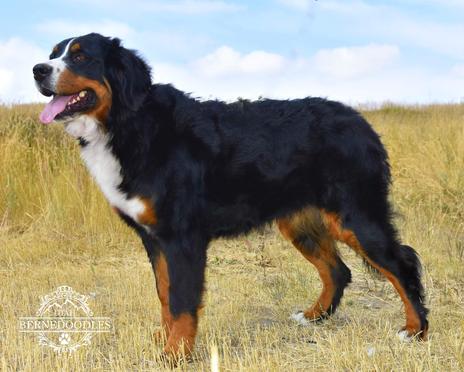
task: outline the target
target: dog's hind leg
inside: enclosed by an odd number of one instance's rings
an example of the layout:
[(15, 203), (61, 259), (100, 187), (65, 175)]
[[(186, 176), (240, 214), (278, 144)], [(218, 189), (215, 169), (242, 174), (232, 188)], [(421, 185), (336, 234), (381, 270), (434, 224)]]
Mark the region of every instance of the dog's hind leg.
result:
[(302, 324), (306, 324), (310, 321), (321, 320), (334, 312), (339, 304), (345, 288), (351, 282), (351, 274), (349, 269), (342, 261), (338, 254), (335, 241), (328, 232), (324, 224), (319, 210), (312, 208), (307, 208), (295, 214), (277, 221), (278, 226), (283, 235), (298, 249), (303, 256), (315, 266), (319, 273), (323, 286), (321, 294), (314, 304), (306, 310), (293, 314), (293, 318)]
[(345, 212), (345, 218), (335, 213), (323, 213), (325, 223), (332, 237), (346, 243), (358, 253), (371, 265), (386, 277), (392, 284), (398, 293), (404, 305), (406, 324), (398, 334), (403, 338), (416, 337), (420, 339), (426, 339), (428, 330), (427, 311), (424, 305), (423, 287), (420, 278), (420, 264), (416, 252), (409, 246), (401, 245), (396, 237), (396, 233), (390, 221), (387, 213), (376, 221), (371, 218), (367, 218), (361, 211), (355, 211)]

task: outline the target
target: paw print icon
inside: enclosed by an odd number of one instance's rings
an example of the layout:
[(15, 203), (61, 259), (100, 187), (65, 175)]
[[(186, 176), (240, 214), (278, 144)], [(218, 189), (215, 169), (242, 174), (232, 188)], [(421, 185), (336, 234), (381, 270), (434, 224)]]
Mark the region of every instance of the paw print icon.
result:
[(69, 334), (67, 333), (61, 333), (59, 337), (59, 341), (61, 345), (67, 345), (71, 342), (71, 338)]

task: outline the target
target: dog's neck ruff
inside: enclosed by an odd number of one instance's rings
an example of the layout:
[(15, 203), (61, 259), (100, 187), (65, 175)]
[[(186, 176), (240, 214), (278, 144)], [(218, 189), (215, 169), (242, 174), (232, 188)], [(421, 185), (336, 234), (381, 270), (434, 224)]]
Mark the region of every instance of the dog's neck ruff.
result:
[(121, 166), (119, 161), (112, 151), (110, 145), (110, 134), (104, 132), (101, 127), (95, 119), (85, 115), (83, 115), (78, 118), (64, 125), (67, 133), (76, 138), (81, 138), (85, 141), (85, 145), (81, 149), (81, 156), (85, 163), (88, 169), (108, 201), (114, 207), (137, 222), (139, 216), (145, 211), (145, 206), (138, 197), (129, 198), (128, 195), (121, 191), (120, 187), (122, 180)]

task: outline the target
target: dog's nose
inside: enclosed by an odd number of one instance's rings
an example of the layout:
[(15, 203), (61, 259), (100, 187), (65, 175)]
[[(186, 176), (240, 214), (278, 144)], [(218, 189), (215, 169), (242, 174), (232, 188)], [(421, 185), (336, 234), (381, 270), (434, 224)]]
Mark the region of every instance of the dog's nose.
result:
[(43, 81), (52, 71), (52, 67), (51, 66), (47, 64), (42, 63), (34, 66), (33, 69), (34, 79), (39, 82)]

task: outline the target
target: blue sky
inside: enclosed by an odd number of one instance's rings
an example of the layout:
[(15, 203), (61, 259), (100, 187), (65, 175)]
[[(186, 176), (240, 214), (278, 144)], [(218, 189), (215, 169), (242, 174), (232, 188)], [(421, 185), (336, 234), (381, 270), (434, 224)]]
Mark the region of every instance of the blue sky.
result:
[(312, 95), (338, 99), (348, 103), (374, 103), (388, 101), (409, 103), (464, 102), (464, 0), (267, 0), (248, 1), (208, 0), (84, 0), (62, 1), (47, 0), (39, 2), (17, 1), (3, 5), (0, 17), (0, 102), (22, 102), (44, 100), (35, 91), (30, 70), (34, 63), (46, 60), (50, 50), (59, 40), (93, 31), (122, 38), (127, 47), (138, 49), (153, 66), (153, 82), (168, 82), (199, 97), (232, 100), (238, 97), (253, 98), (259, 97), (290, 98)]

